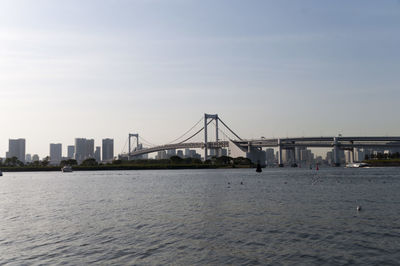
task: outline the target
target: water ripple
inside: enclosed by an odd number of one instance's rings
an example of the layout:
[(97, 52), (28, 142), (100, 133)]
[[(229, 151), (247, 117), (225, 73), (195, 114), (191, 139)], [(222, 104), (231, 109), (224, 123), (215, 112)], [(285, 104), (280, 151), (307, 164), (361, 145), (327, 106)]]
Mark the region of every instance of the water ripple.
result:
[[(400, 229), (398, 222), (400, 195), (400, 172), (397, 168), (362, 171), (334, 168), (326, 170), (322, 169), (318, 174), (302, 169), (268, 169), (260, 175), (246, 169), (238, 170), (158, 171), (78, 172), (68, 176), (57, 173), (6, 173), (1, 180), (0, 193), (0, 252), (0, 264), (11, 265), (85, 265), (92, 264), (111, 265), (340, 265), (352, 264), (363, 265), (397, 265), (400, 260)], [(355, 205), (363, 205), (363, 212), (356, 212)]]

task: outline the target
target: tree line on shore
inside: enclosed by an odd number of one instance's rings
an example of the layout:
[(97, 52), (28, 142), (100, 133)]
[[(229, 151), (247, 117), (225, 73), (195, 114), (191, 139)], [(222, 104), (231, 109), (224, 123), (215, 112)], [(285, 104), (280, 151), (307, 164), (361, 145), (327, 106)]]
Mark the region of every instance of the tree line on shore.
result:
[(206, 166), (233, 167), (248, 167), (252, 166), (252, 162), (248, 159), (243, 157), (233, 158), (228, 156), (214, 157), (204, 162), (196, 158), (182, 158), (178, 156), (173, 156), (168, 159), (163, 159), (159, 160), (153, 159), (123, 160), (118, 159), (111, 161), (113, 162), (105, 163), (98, 162), (93, 158), (86, 159), (80, 163), (74, 159), (69, 159), (61, 161), (58, 165), (51, 164), (50, 157), (46, 156), (43, 160), (26, 163), (21, 161), (16, 157), (7, 158), (3, 160), (0, 160), (0, 167), (5, 168), (30, 168), (28, 169), (37, 168), (59, 168), (68, 165), (78, 169), (81, 168), (119, 168), (125, 166), (149, 167), (153, 166), (157, 168), (164, 166)]
[(365, 155), (365, 160), (381, 160), (396, 159), (400, 159), (400, 154), (399, 152), (393, 153), (380, 153), (379, 151), (379, 153), (367, 155)]

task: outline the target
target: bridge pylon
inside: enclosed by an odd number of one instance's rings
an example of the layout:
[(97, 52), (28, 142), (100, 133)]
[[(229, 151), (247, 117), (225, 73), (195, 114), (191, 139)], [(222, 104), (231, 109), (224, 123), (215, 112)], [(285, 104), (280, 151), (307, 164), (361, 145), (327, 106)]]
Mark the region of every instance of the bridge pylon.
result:
[(139, 145), (139, 135), (140, 134), (136, 133), (135, 134), (129, 133), (128, 142), (129, 142), (128, 153), (128, 160), (130, 160), (132, 148), (131, 150), (131, 138), (134, 137), (136, 138), (136, 146), (138, 149)]
[[(216, 128), (216, 142), (218, 142), (218, 123), (219, 117), (218, 119), (218, 114), (209, 114), (205, 113), (204, 116), (204, 160), (206, 161), (208, 158), (208, 142), (207, 127), (209, 123), (208, 120), (209, 119), (215, 120)], [(215, 149), (217, 150), (217, 156), (218, 158), (219, 149)]]

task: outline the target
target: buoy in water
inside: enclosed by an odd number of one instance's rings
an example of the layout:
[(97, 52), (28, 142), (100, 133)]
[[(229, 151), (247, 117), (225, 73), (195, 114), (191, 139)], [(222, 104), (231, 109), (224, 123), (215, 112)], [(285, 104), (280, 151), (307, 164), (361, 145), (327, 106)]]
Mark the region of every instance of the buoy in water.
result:
[(357, 205), (359, 206), (356, 207), (357, 211), (361, 211), (362, 207), (361, 209), (361, 206)]
[(262, 169), (260, 163), (257, 164), (256, 172), (258, 172), (258, 173), (262, 172)]

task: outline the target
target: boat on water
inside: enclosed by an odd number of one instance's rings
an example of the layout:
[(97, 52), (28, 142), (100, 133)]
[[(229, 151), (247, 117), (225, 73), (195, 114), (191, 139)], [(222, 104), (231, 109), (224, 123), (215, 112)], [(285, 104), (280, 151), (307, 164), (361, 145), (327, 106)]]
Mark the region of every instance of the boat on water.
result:
[(68, 165), (67, 165), (63, 167), (62, 167), (61, 171), (64, 172), (72, 172), (72, 167)]
[(346, 168), (360, 168), (367, 167), (370, 165), (367, 163), (348, 163), (347, 165), (346, 163)]

